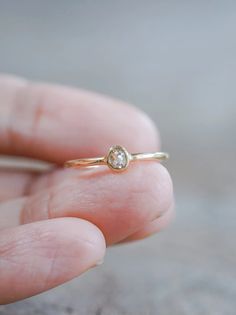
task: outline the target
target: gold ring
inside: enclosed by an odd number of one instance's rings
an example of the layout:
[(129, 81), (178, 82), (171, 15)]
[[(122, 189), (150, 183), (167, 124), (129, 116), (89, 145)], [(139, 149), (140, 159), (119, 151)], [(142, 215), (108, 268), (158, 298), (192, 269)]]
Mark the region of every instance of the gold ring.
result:
[(87, 158), (83, 158), (69, 161), (65, 162), (64, 166), (68, 168), (69, 167), (77, 168), (84, 167), (98, 166), (102, 165), (106, 165), (112, 170), (118, 172), (125, 171), (128, 167), (130, 162), (141, 160), (156, 160), (161, 161), (169, 158), (169, 154), (164, 152), (144, 153), (136, 153), (130, 154), (123, 146), (117, 145), (113, 145), (109, 150), (107, 155), (103, 157)]

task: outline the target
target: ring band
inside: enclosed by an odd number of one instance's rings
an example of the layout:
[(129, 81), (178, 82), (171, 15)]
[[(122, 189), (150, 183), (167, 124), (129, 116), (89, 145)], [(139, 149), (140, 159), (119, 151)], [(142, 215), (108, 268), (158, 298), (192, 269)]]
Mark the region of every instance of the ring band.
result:
[(169, 154), (164, 152), (144, 153), (136, 153), (130, 154), (124, 147), (119, 145), (115, 145), (110, 148), (108, 154), (103, 157), (87, 158), (83, 158), (69, 161), (65, 162), (64, 166), (68, 168), (72, 167), (74, 168), (89, 167), (94, 166), (107, 165), (111, 170), (119, 172), (128, 169), (129, 163), (134, 161), (141, 160), (156, 160), (160, 161), (165, 160), (169, 158)]

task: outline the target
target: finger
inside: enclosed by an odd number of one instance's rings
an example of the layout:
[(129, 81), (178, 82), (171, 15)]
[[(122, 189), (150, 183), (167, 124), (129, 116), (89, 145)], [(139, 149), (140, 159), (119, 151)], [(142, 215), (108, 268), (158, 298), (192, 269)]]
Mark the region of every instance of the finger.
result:
[(47, 190), (42, 191), (34, 195), (27, 198), (17, 206), (11, 202), (3, 204), (0, 208), (0, 215), (4, 218), (6, 213), (14, 213), (17, 208), (17, 220), (19, 220), (19, 212), (21, 209), (21, 219), (23, 223), (47, 219), (50, 218), (70, 216), (82, 218), (92, 222), (102, 230), (108, 244), (117, 242), (127, 237), (140, 229), (147, 223), (158, 217), (166, 211), (172, 202), (172, 183), (169, 175), (167, 171), (161, 164), (153, 162), (138, 162), (131, 166), (127, 172), (120, 174), (116, 174), (112, 173), (108, 170), (99, 168), (94, 170), (82, 172), (78, 172), (78, 177), (73, 177)]
[(22, 196), (27, 195), (29, 191), (32, 184), (37, 177), (35, 174), (22, 171), (4, 170), (0, 170), (0, 202), (3, 201), (13, 198), (16, 198)]
[(175, 216), (175, 212), (173, 207), (171, 205), (171, 208), (163, 214), (163, 215), (149, 223), (140, 230), (129, 236), (125, 239), (120, 242), (121, 243), (125, 243), (143, 239), (148, 237), (154, 234), (158, 233), (167, 227), (173, 220)]
[(49, 188), (56, 185), (61, 182), (74, 177), (78, 179), (78, 170), (72, 168), (70, 169), (56, 168), (58, 169), (52, 169), (48, 171), (41, 172), (37, 172), (20, 170), (0, 169), (0, 202), (19, 197), (26, 196), (44, 189)]
[(73, 218), (64, 218), (38, 222), (25, 225), (11, 229), (4, 230), (0, 232), (0, 304), (9, 303), (15, 301), (40, 293), (65, 282), (79, 275), (100, 262), (103, 258), (105, 250), (105, 242), (102, 234), (97, 227), (86, 221)]
[(128, 105), (97, 94), (64, 87), (42, 84), (33, 84), (21, 79), (2, 76), (0, 80), (0, 153), (26, 156), (58, 163), (62, 163), (66, 160), (84, 156), (93, 156), (106, 154), (109, 147), (114, 144), (122, 144), (132, 151), (139, 151), (156, 150), (158, 143), (158, 138), (156, 130), (150, 119), (142, 112)]

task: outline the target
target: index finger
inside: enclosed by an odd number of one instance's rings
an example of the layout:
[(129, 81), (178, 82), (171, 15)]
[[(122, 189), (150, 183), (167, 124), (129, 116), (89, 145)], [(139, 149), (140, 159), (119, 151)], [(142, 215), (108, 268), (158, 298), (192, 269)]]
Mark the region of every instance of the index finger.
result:
[(0, 154), (7, 154), (31, 157), (60, 164), (67, 160), (79, 157), (104, 155), (112, 144), (122, 144), (130, 151), (141, 151), (156, 150), (159, 145), (158, 135), (155, 127), (151, 120), (141, 111), (120, 101), (116, 101), (107, 97), (81, 90), (59, 86), (37, 83), (31, 83), (19, 78), (7, 76), (0, 76)]

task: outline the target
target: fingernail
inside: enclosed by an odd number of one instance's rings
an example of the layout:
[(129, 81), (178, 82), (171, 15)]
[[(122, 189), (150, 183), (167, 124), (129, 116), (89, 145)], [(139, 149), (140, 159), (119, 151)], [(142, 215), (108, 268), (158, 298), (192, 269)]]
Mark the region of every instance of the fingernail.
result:
[(104, 263), (104, 259), (100, 259), (102, 260), (98, 260), (96, 264), (95, 265), (95, 266), (99, 266), (103, 264)]

